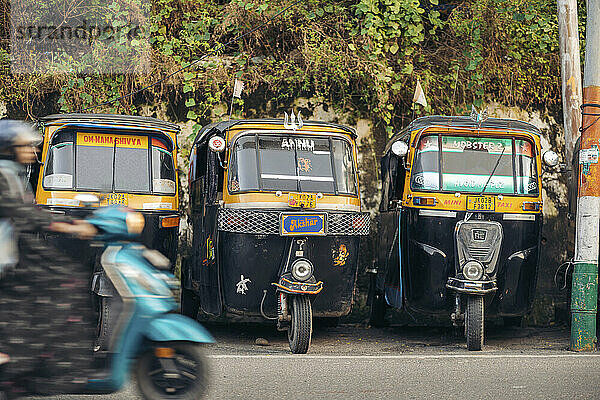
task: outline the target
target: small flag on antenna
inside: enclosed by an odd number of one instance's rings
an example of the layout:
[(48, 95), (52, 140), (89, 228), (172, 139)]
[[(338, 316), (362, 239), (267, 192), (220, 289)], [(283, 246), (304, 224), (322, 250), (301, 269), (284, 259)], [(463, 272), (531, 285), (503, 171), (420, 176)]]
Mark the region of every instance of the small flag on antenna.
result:
[(236, 98), (241, 98), (241, 95), (244, 88), (244, 82), (237, 79), (235, 79), (234, 87), (233, 92), (233, 97)]
[(427, 102), (424, 91), (423, 90), (420, 83), (420, 80), (417, 80), (417, 83), (415, 91), (413, 98), (413, 103), (421, 104), (421, 105), (425, 107), (427, 106)]

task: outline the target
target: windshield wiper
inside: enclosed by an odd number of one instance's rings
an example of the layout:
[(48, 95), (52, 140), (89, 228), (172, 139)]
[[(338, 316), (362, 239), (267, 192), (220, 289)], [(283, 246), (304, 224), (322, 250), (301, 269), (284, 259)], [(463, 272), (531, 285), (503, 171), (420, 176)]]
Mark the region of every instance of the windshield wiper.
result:
[(495, 173), (497, 168), (506, 148), (507, 147), (503, 147), (502, 151), (496, 162), (496, 163), (488, 178), (486, 183), (483, 188), (483, 189), (479, 195), (483, 195), (487, 187), (487, 186), (491, 180), (491, 179)]
[[(502, 151), (498, 158), (497, 159), (496, 163), (489, 176), (482, 190), (479, 194), (479, 196), (483, 195), (491, 179), (494, 175), (506, 148), (507, 147), (503, 147)], [(464, 220), (465, 222), (469, 220), (473, 213), (468, 211), (465, 214)]]

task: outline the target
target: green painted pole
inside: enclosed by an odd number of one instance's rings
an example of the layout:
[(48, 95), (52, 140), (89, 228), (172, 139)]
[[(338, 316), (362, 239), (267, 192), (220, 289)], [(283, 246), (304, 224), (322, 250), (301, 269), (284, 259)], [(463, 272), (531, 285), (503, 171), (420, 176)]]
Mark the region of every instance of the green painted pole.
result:
[(594, 351), (596, 343), (596, 319), (598, 271), (598, 263), (580, 263), (575, 263), (575, 267), (573, 275), (571, 303), (572, 322), (571, 329), (571, 337), (570, 346), (572, 351)]
[(572, 280), (571, 313), (572, 318), (570, 348), (574, 351), (593, 351), (596, 346), (596, 321), (598, 286), (598, 264), (600, 233), (600, 168), (599, 164), (600, 128), (600, 45), (600, 0), (587, 0), (586, 48), (583, 89), (581, 148), (579, 156), (579, 173), (574, 270)]

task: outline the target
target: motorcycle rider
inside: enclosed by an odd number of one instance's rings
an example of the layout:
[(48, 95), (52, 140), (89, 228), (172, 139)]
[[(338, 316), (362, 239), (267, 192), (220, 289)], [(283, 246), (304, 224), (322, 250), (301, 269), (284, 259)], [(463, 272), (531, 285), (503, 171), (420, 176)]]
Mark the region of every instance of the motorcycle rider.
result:
[(76, 262), (40, 238), (40, 233), (49, 232), (68, 233), (83, 238), (92, 238), (96, 233), (95, 227), (83, 221), (72, 220), (35, 208), (32, 201), (33, 196), (28, 184), (24, 166), (35, 162), (37, 158), (33, 144), (39, 141), (39, 136), (27, 125), (21, 122), (2, 120), (0, 124), (0, 230), (0, 249), (10, 249), (0, 257), (0, 350), (8, 355), (0, 353), (0, 359), (4, 360), (0, 382), (0, 400), (3, 395), (9, 399), (23, 396), (81, 392), (93, 370), (92, 362), (93, 318), (88, 284), (91, 271), (81, 263)]

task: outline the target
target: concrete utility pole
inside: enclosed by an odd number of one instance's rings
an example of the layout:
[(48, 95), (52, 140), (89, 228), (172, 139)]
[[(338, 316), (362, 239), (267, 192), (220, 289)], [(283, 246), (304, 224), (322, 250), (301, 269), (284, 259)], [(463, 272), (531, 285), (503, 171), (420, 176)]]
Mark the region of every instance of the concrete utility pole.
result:
[(558, 0), (559, 43), (561, 64), (562, 92), (562, 98), (565, 140), (565, 164), (570, 165), (573, 155), (573, 149), (579, 135), (579, 129), (581, 126), (581, 117), (580, 108), (582, 99), (580, 53), (577, 6), (577, 0)]
[(587, 0), (586, 44), (584, 77), (582, 131), (579, 173), (579, 184), (574, 269), (572, 281), (571, 313), (572, 317), (570, 348), (575, 351), (591, 351), (595, 349), (596, 333), (596, 315), (598, 286), (598, 272), (600, 209), (600, 169), (599, 165), (600, 127), (600, 45), (600, 0)]

